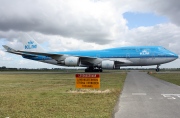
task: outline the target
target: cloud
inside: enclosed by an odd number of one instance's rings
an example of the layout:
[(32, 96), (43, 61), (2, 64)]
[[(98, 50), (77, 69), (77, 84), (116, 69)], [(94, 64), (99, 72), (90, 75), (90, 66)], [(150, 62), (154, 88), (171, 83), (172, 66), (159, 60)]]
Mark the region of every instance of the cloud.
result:
[(1, 57), (5, 56), (5, 52), (1, 50), (0, 51), (0, 55)]
[[(170, 20), (171, 18), (173, 23), (178, 24), (179, 19), (180, 17), (178, 17), (179, 13), (177, 0), (167, 1), (169, 0), (164, 0), (163, 3), (156, 0), (149, 1), (139, 0), (129, 1), (131, 0), (121, 0), (123, 1), (115, 0), (110, 1), (106, 0), (102, 1), (102, 0), (93, 1), (95, 0), (69, 0), (65, 1), (61, 0), (46, 0), (42, 1), (32, 0), (16, 0), (12, 1), (8, 0), (1, 0), (0, 17), (1, 15), (0, 24), (0, 37), (8, 37), (8, 40), (16, 40), (12, 37), (18, 37), (18, 32), (27, 32), (31, 34), (36, 35), (37, 33), (51, 36), (57, 36), (61, 37), (60, 40), (66, 39), (67, 40), (74, 40), (82, 41), (79, 43), (89, 43), (101, 45), (105, 45), (110, 44), (117, 40), (121, 40), (122, 44), (129, 44), (128, 39), (124, 42), (121, 39), (124, 34), (128, 34), (128, 29), (126, 25), (127, 21), (123, 17), (123, 13), (128, 11), (137, 12), (153, 12), (160, 15), (167, 16)], [(43, 39), (39, 39), (41, 43)], [(47, 39), (44, 36), (43, 40)], [(7, 31), (9, 33), (3, 33)], [(176, 20), (172, 19), (178, 19)]]
[[(180, 2), (177, 0), (150, 0), (132, 0), (84, 0), (45, 0), (41, 1), (37, 0), (1, 0), (0, 3), (1, 4), (0, 11), (0, 45), (6, 44), (16, 49), (22, 47), (22, 43), (20, 43), (24, 40), (20, 38), (22, 34), (27, 33), (31, 36), (45, 48), (54, 51), (77, 50), (101, 49), (105, 48), (125, 46), (134, 45), (158, 45), (163, 46), (179, 54), (180, 55), (179, 45), (180, 43)], [(126, 12), (152, 13), (161, 16), (165, 16), (169, 21), (168, 23), (160, 24), (154, 26), (148, 27), (143, 26), (132, 29), (128, 29), (126, 20), (122, 14)], [(3, 54), (0, 50), (1, 56)]]
[(107, 1), (103, 2), (99, 1), (95, 2), (88, 0), (68, 0), (66, 1), (62, 0), (56, 1), (58, 0), (46, 0), (42, 1), (30, 0), (16, 0), (12, 1), (6, 0), (1, 1), (0, 16), (1, 17), (0, 22), (0, 31), (8, 31), (12, 30), (16, 31), (31, 32), (29, 31), (39, 32), (45, 34), (49, 34), (58, 35), (69, 38), (74, 38), (82, 40), (86, 42), (94, 42), (100, 44), (105, 44), (110, 42), (116, 38), (114, 32), (120, 31), (118, 29), (124, 29), (126, 25), (125, 26), (126, 21), (122, 19), (120, 23), (118, 22), (119, 16), (116, 11), (111, 3)]
[(168, 18), (172, 23), (177, 25), (180, 26), (180, 4), (179, 0), (132, 0), (112, 0), (113, 3), (120, 12), (121, 10), (121, 13), (130, 12), (148, 13), (152, 13), (152, 12), (156, 14), (157, 15), (164, 16)]
[(147, 27), (140, 27), (127, 31), (129, 32), (124, 35), (124, 40), (128, 39), (128, 42), (132, 43), (129, 45), (156, 45), (163, 46), (170, 50), (174, 51), (179, 54), (180, 54), (179, 48), (178, 43), (179, 45), (180, 31), (180, 27), (177, 26), (173, 24), (169, 23), (170, 24), (160, 24), (155, 26)]
[(7, 56), (6, 54), (7, 53), (2, 50), (0, 50), (0, 58), (1, 62), (4, 61), (11, 61), (12, 59), (12, 58)]
[(156, 13), (160, 15), (168, 17), (170, 20), (170, 21), (179, 26), (180, 26), (180, 4), (179, 0), (161, 0), (163, 1), (152, 0), (149, 5), (150, 5), (150, 9)]

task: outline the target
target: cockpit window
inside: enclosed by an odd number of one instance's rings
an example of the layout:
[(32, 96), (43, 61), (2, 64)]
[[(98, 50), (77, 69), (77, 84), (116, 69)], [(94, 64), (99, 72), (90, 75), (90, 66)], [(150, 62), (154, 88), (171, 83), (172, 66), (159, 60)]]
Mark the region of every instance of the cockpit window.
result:
[(163, 47), (159, 47), (159, 50), (168, 50)]

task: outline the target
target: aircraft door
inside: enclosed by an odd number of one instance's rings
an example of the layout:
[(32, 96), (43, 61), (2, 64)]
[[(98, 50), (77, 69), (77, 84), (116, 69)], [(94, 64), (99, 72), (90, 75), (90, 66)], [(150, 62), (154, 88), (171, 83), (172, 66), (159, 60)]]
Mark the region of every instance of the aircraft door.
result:
[(126, 55), (127, 60), (128, 59), (130, 58), (130, 54), (128, 52)]
[(155, 59), (155, 55), (153, 53), (152, 55), (152, 59), (154, 60)]
[(147, 64), (151, 64), (155, 62), (155, 54), (153, 53), (152, 52), (147, 62)]

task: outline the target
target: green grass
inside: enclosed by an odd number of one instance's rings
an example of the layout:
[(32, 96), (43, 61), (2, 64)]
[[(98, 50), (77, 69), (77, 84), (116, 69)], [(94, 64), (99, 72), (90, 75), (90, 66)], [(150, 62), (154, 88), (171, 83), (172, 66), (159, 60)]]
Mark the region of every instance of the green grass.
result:
[(150, 74), (158, 78), (169, 82), (180, 86), (180, 73), (152, 73), (154, 74)]
[[(125, 73), (103, 73), (99, 76), (101, 76), (101, 86), (100, 90), (102, 91), (106, 90), (110, 90), (110, 93), (78, 93), (79, 90), (75, 88), (75, 74), (0, 74), (0, 118), (10, 117), (11, 118), (53, 118), (108, 118), (112, 116), (113, 109), (123, 85), (126, 75)], [(74, 93), (70, 93), (70, 91), (78, 91)]]

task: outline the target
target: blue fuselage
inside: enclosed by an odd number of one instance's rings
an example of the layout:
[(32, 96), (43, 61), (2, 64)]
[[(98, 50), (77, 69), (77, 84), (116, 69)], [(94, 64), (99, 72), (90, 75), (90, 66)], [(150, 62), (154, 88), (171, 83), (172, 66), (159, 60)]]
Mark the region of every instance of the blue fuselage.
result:
[[(124, 63), (116, 63), (120, 66), (140, 66), (153, 65), (157, 65), (169, 62), (174, 60), (178, 58), (178, 55), (160, 46), (131, 46), (127, 47), (123, 47), (107, 49), (99, 50), (80, 51), (73, 51), (55, 52), (50, 52), (50, 54), (59, 54), (67, 56), (85, 57), (90, 58), (96, 58), (104, 60), (105, 59), (118, 61)], [(31, 56), (27, 57), (25, 56), (24, 58), (35, 60), (58, 65), (52, 58), (47, 56), (43, 56), (39, 55), (40, 56)]]

